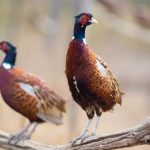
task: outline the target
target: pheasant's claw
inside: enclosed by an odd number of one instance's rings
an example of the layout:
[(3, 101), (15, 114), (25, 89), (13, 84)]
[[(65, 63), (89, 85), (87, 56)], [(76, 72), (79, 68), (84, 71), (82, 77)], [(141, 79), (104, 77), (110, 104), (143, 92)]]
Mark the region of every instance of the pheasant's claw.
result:
[(78, 144), (82, 143), (87, 136), (88, 134), (88, 130), (83, 134), (82, 134), (76, 138), (69, 142), (72, 146), (76, 144), (77, 143)]
[(26, 140), (30, 139), (30, 135), (21, 133), (20, 134), (12, 135), (11, 136), (8, 142), (9, 144), (14, 143), (12, 144), (16, 144), (21, 140)]
[(94, 133), (90, 133), (92, 134), (88, 134), (82, 139), (81, 140), (82, 143), (85, 139), (90, 138), (96, 136), (96, 134)]

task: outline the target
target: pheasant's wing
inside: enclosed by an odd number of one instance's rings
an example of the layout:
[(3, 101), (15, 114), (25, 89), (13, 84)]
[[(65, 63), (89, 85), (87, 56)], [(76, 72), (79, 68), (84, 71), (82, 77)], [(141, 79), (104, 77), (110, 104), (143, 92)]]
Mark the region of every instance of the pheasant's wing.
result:
[(39, 107), (39, 113), (36, 115), (42, 119), (46, 121), (48, 121), (52, 122), (56, 124), (61, 124), (62, 122), (62, 113), (65, 112), (65, 106), (64, 108), (65, 102), (62, 97), (61, 97), (54, 92), (52, 91), (47, 90), (43, 91), (39, 89), (36, 92), (40, 100)]
[(50, 90), (47, 86), (45, 82), (39, 78), (31, 78), (31, 77), (26, 80), (19, 80), (17, 81), (22, 90), (24, 90), (26, 93), (27, 94), (33, 97), (34, 97), (37, 102), (37, 106), (38, 110), (37, 116), (42, 119), (42, 120), (51, 122), (58, 125), (62, 123), (62, 113), (65, 112), (65, 101), (62, 97), (58, 95), (53, 91)]
[(116, 79), (105, 62), (98, 56), (96, 54), (96, 61), (97, 65), (96, 63), (98, 69), (102, 76), (103, 74), (104, 76), (105, 77), (108, 82), (109, 80), (112, 90), (113, 88), (114, 97), (114, 101), (117, 103), (121, 104), (121, 95), (124, 93), (120, 92), (120, 91), (118, 83)]

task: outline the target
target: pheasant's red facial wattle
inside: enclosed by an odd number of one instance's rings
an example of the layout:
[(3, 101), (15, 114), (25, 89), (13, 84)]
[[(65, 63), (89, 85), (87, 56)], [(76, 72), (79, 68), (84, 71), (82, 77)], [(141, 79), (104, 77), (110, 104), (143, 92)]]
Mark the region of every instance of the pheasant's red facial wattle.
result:
[(86, 14), (85, 14), (80, 17), (80, 21), (83, 27), (90, 19), (90, 16)]
[(5, 53), (7, 53), (9, 48), (8, 44), (5, 42), (1, 42), (0, 45), (0, 49)]

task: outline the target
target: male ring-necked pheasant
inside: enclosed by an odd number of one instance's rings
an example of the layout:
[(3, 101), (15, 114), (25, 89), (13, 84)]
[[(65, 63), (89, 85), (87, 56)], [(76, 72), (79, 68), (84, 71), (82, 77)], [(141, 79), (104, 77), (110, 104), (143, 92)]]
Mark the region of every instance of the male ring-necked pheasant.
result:
[(25, 71), (16, 67), (15, 64), (17, 52), (15, 47), (11, 44), (8, 42), (4, 41), (0, 43), (0, 48), (6, 55), (0, 67), (0, 91), (5, 102), (13, 109), (29, 119), (30, 122), (28, 126), (23, 129), (22, 131), (17, 134), (12, 136), (10, 140), (11, 141), (15, 141), (16, 143), (22, 139), (29, 139), (34, 130), (37, 124), (37, 123), (48, 122), (58, 125), (62, 124), (62, 113), (65, 112), (65, 101), (62, 97), (58, 95), (53, 91), (49, 89), (45, 81), (41, 78), (30, 74), (25, 72)]
[(112, 109), (116, 103), (121, 104), (121, 96), (122, 94), (119, 89), (119, 86), (116, 79), (115, 78), (105, 62), (92, 51), (88, 46), (85, 41), (85, 30), (87, 26), (97, 22), (93, 17), (93, 15), (88, 13), (82, 13), (75, 17), (74, 31), (74, 35), (72, 40), (70, 43), (66, 59), (66, 70), (65, 70), (70, 90), (74, 99), (82, 108), (82, 109), (86, 111), (88, 118), (89, 119), (85, 127), (80, 136), (73, 140), (71, 144), (75, 144), (78, 141), (82, 142), (87, 136), (87, 134), (88, 128), (91, 122), (94, 117), (95, 112), (96, 113), (97, 119), (96, 123), (93, 129), (92, 135), (96, 135), (96, 131), (99, 121), (99, 119), (102, 113), (108, 111)]

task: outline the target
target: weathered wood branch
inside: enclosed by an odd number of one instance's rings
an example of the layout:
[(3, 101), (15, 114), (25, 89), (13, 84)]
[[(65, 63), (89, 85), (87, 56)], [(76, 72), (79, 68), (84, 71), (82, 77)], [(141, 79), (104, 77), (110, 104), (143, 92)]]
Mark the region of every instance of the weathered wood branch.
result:
[(134, 39), (139, 40), (147, 44), (150, 44), (150, 30), (142, 27), (138, 25), (137, 24), (130, 21), (127, 21), (127, 20), (120, 17), (107, 11), (106, 11), (102, 6), (100, 10), (99, 8), (99, 14), (98, 14), (100, 18), (103, 16), (102, 23), (109, 28), (114, 30), (121, 34)]
[(140, 145), (149, 144), (150, 146), (150, 117), (149, 117), (140, 125), (132, 129), (127, 130), (122, 132), (104, 136), (100, 136), (93, 138), (88, 139), (83, 143), (72, 147), (71, 145), (67, 144), (68, 145), (58, 146), (53, 147), (51, 146), (41, 145), (41, 144), (33, 142), (34, 141), (20, 141), (17, 145), (13, 144), (8, 144), (8, 141), (10, 137), (10, 135), (6, 133), (2, 132), (0, 132), (0, 147), (5, 149), (8, 150), (51, 150), (107, 150), (120, 148), (136, 146)]

